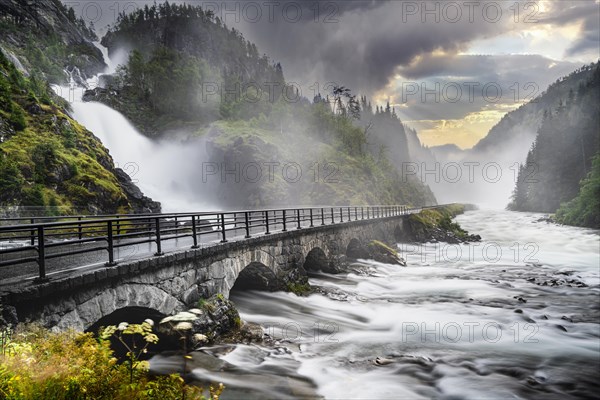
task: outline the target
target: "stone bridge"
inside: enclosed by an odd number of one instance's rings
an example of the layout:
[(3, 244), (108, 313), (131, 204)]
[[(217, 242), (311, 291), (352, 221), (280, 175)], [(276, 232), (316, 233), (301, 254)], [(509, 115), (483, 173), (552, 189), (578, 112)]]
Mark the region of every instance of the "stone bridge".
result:
[(164, 255), (102, 267), (73, 276), (65, 277), (38, 284), (31, 284), (4, 294), (1, 302), (15, 311), (19, 321), (38, 321), (48, 327), (59, 329), (73, 328), (79, 330), (89, 329), (101, 319), (124, 309), (135, 309), (142, 313), (168, 315), (178, 311), (196, 306), (199, 300), (221, 292), (226, 298), (234, 286), (239, 288), (268, 290), (289, 289), (295, 285), (307, 282), (307, 270), (329, 270), (344, 260), (349, 247), (359, 243), (364, 245), (375, 239), (394, 243), (402, 234), (404, 221), (410, 215), (399, 215), (373, 220), (360, 220), (336, 224), (262, 234), (248, 239), (213, 244), (195, 249), (180, 250)]

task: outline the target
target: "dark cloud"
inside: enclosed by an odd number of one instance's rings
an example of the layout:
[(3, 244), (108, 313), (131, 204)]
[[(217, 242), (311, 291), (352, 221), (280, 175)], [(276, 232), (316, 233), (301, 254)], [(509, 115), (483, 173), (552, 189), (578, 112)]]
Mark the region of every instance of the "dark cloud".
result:
[(422, 23), (420, 15), (409, 15), (404, 2), (385, 2), (376, 6), (371, 3), (352, 2), (353, 8), (340, 10), (336, 23), (310, 22), (288, 23), (282, 19), (266, 24), (244, 24), (242, 29), (250, 39), (269, 51), (274, 58), (282, 61), (287, 77), (293, 80), (302, 80), (307, 84), (318, 81), (335, 81), (363, 92), (371, 93), (386, 85), (398, 67), (410, 63), (416, 56), (438, 50), (453, 52), (465, 49), (471, 40), (502, 32), (504, 22), (492, 23), (476, 17), (472, 23), (467, 21), (467, 15), (463, 16), (463, 22), (453, 23), (440, 19), (439, 23), (431, 22), (435, 18), (429, 17), (430, 22)]

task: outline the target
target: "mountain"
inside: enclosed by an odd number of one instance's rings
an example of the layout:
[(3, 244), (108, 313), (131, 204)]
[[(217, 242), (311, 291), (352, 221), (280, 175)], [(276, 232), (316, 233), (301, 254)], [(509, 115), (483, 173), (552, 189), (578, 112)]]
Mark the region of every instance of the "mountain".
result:
[(184, 138), (188, 148), (201, 142), (207, 151), (190, 162), (190, 168), (201, 168), (204, 174), (209, 165), (211, 174), (192, 184), (198, 197), (221, 207), (240, 208), (290, 205), (410, 203), (415, 204), (434, 204), (436, 200), (429, 188), (413, 178), (403, 179), (398, 170), (402, 162), (409, 160), (409, 146), (403, 125), (389, 106), (374, 113), (364, 97), (358, 98), (347, 88), (340, 86), (323, 96), (319, 93), (311, 100), (301, 96), (296, 88), (285, 81), (282, 66), (263, 55), (237, 31), (226, 26), (210, 12), (198, 7), (160, 3), (121, 16), (102, 41), (113, 57), (128, 54), (114, 76), (104, 76), (100, 86), (85, 93), (84, 100), (102, 102), (124, 114), (142, 133), (156, 141), (176, 142)]
[(570, 90), (575, 90), (589, 80), (595, 68), (595, 63), (588, 66), (584, 66), (565, 77), (559, 78), (537, 97), (513, 111), (506, 114), (468, 153), (472, 156), (488, 155), (494, 159), (503, 154), (510, 154), (510, 159), (519, 162), (524, 160), (528, 150), (535, 137), (546, 110), (552, 110), (559, 106), (560, 101), (566, 99)]
[(93, 40), (97, 40), (95, 33), (88, 27), (82, 19), (77, 19), (72, 8), (68, 8), (58, 0), (0, 0), (0, 43), (5, 53), (18, 67), (22, 66), (22, 72), (41, 75), (45, 79), (54, 84), (67, 83), (68, 76), (65, 71), (69, 71), (75, 79), (81, 82), (103, 71), (105, 67), (101, 51), (93, 44)]
[(238, 119), (249, 118), (255, 115), (254, 108), (267, 105), (263, 102), (250, 102), (244, 98), (267, 97), (272, 103), (278, 100), (285, 85), (281, 65), (260, 54), (255, 44), (246, 41), (239, 31), (227, 28), (211, 11), (189, 5), (177, 5), (166, 2), (158, 5), (146, 6), (130, 14), (121, 14), (116, 22), (102, 40), (102, 44), (107, 47), (111, 58), (121, 54), (129, 54), (129, 59), (122, 60), (124, 65), (111, 89), (119, 91), (119, 97), (102, 96), (102, 92), (87, 95), (99, 95), (99, 100), (124, 113), (146, 136), (155, 137), (169, 130), (201, 126), (218, 119), (234, 118)]
[(526, 162), (519, 168), (519, 176), (509, 208), (514, 210), (525, 211), (554, 212), (564, 203), (575, 198), (580, 190), (580, 183), (592, 170), (593, 158), (599, 154), (600, 145), (600, 65), (596, 64), (588, 67), (587, 71), (591, 73), (587, 81), (579, 83), (576, 89), (571, 88), (564, 98), (559, 99), (557, 107), (544, 110), (542, 121), (533, 144), (527, 155)]
[[(100, 52), (92, 43), (92, 34), (81, 21), (76, 20), (72, 11), (55, 0), (41, 0), (34, 2), (22, 0), (0, 0), (0, 7), (0, 139), (0, 203), (3, 215), (45, 215), (83, 213), (150, 212), (160, 211), (160, 204), (144, 196), (126, 173), (115, 166), (109, 153), (100, 140), (70, 117), (68, 104), (54, 93), (49, 84), (65, 82), (68, 75), (62, 70), (74, 71), (82, 79), (101, 70), (105, 66)], [(45, 52), (38, 49), (45, 47)]]

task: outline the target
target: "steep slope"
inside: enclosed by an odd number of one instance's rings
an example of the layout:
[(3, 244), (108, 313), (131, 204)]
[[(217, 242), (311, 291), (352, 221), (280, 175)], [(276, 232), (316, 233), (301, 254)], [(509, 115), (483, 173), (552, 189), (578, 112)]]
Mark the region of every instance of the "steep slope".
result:
[(580, 182), (591, 171), (593, 157), (597, 155), (600, 149), (600, 65), (596, 64), (589, 79), (577, 87), (577, 91), (571, 89), (559, 102), (557, 108), (545, 110), (543, 120), (533, 145), (527, 156), (526, 163), (521, 166), (512, 202), (508, 207), (514, 210), (527, 211), (555, 212), (561, 203), (572, 200), (579, 192)]
[(52, 214), (138, 212), (160, 211), (160, 205), (143, 196), (123, 171), (116, 169), (110, 156), (97, 138), (67, 115), (64, 102), (54, 94), (46, 82), (32, 78), (25, 78), (0, 51), (0, 204), (3, 208), (3, 215), (30, 212), (34, 214)]
[(94, 33), (85, 23), (82, 19), (77, 19), (73, 10), (64, 6), (60, 0), (0, 0), (0, 45), (18, 66), (22, 65), (22, 72), (40, 75), (51, 83), (66, 83), (68, 77), (65, 70), (70, 72), (76, 80), (82, 83), (87, 79), (102, 71), (105, 66), (101, 51), (91, 42), (97, 39)]
[(92, 43), (94, 35), (81, 20), (76, 19), (73, 10), (66, 8), (59, 0), (41, 0), (33, 2), (24, 0), (0, 0), (0, 203), (3, 215), (93, 213), (134, 212), (154, 212), (160, 210), (160, 204), (144, 196), (126, 173), (115, 166), (109, 153), (97, 137), (69, 117), (68, 105), (51, 90), (49, 83), (65, 83), (69, 75), (81, 82), (105, 67), (100, 50)]
[(589, 80), (597, 64), (592, 64), (581, 68), (551, 84), (546, 91), (542, 93), (534, 99), (515, 110), (506, 114), (490, 131), (486, 136), (482, 139), (467, 153), (472, 156), (510, 153), (512, 158), (519, 162), (524, 160), (527, 150), (533, 141), (544, 116), (544, 111), (558, 107), (560, 101), (566, 99), (570, 90), (577, 90), (579, 86)]

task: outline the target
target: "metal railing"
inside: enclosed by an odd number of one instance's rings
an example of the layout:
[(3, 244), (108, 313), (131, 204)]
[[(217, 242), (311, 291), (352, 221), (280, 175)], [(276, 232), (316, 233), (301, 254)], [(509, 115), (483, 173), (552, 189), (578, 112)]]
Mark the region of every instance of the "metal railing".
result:
[(191, 248), (198, 248), (203, 237), (211, 237), (215, 241), (226, 242), (234, 237), (240, 239), (286, 231), (363, 220), (379, 219), (419, 212), (423, 209), (400, 205), (395, 206), (321, 207), (206, 212), (192, 213), (107, 215), (103, 216), (74, 216), (2, 219), (0, 223), (24, 221), (30, 222), (0, 226), (0, 278), (4, 268), (25, 263), (37, 263), (38, 271), (37, 282), (47, 281), (46, 266), (47, 261), (91, 252), (106, 251), (106, 266), (116, 265), (115, 253), (118, 248), (146, 243), (153, 247), (154, 255), (163, 255), (163, 243), (183, 238), (191, 238)]

